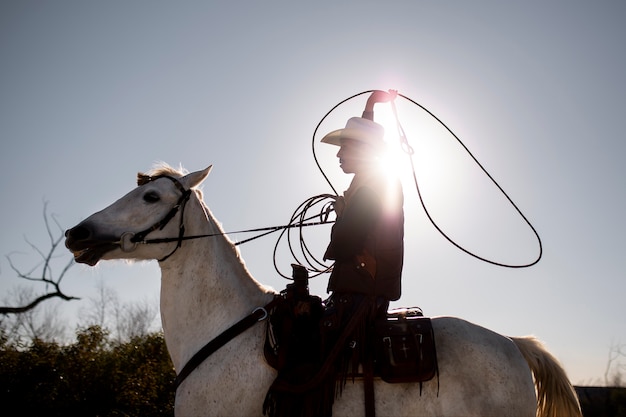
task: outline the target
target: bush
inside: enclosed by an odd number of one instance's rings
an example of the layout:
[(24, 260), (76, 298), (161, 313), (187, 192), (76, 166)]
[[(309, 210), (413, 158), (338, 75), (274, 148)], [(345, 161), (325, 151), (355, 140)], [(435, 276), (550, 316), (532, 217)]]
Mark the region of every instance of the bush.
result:
[(76, 342), (67, 346), (61, 346), (54, 342), (45, 342), (35, 339), (26, 349), (12, 344), (4, 337), (0, 337), (0, 400), (5, 410), (16, 410), (20, 415), (35, 416), (130, 416), (173, 416), (175, 374), (161, 333), (155, 333), (136, 337), (127, 342), (112, 342), (107, 332), (97, 325), (77, 331)]

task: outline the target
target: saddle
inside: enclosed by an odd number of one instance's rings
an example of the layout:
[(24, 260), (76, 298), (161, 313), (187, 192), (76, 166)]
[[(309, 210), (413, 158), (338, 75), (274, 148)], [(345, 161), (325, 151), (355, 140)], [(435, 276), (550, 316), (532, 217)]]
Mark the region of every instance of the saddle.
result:
[[(402, 308), (372, 315), (372, 303), (347, 300), (342, 295), (337, 302), (325, 305), (319, 297), (309, 295), (305, 279), (298, 279), (294, 267), (294, 283), (289, 285), (281, 294), (284, 300), (270, 311), (264, 350), (267, 363), (278, 371), (278, 375), (267, 393), (263, 408), (264, 413), (270, 417), (330, 415), (335, 397), (339, 396), (347, 379), (363, 378), (365, 390), (366, 415), (373, 416), (373, 378), (378, 377), (388, 383), (420, 382), (420, 394), (423, 382), (432, 379), (438, 372), (434, 335), (430, 319), (424, 316), (419, 308)], [(335, 323), (343, 323), (339, 328)]]
[[(341, 394), (343, 386), (348, 379), (364, 379), (366, 416), (374, 416), (374, 393), (373, 378), (379, 378), (388, 383), (420, 383), (420, 396), (422, 391), (423, 383), (438, 375), (438, 368), (434, 336), (430, 318), (423, 316), (420, 308), (407, 308), (389, 311), (385, 317), (374, 320), (360, 340), (354, 340), (353, 328), (349, 324), (331, 349), (323, 346), (320, 328), (323, 311), (315, 296), (308, 301), (299, 301), (295, 305), (300, 314), (291, 317), (283, 310), (269, 316), (264, 352), (267, 362), (278, 371), (278, 376), (268, 392), (263, 408), (265, 414), (271, 417), (317, 416), (329, 414), (336, 397)], [(360, 370), (357, 363), (352, 363), (349, 368), (339, 362), (346, 359), (342, 355), (359, 344), (372, 346)]]
[[(436, 377), (438, 368), (434, 335), (430, 318), (424, 317), (420, 307), (390, 309), (385, 317), (376, 319), (363, 340), (356, 343), (366, 343), (368, 339), (373, 346), (374, 377), (378, 377), (388, 383), (401, 383), (424, 382)], [(279, 371), (288, 367), (306, 366), (310, 370), (314, 362), (322, 363), (335, 358), (323, 358), (320, 333), (322, 309), (319, 298), (313, 297), (307, 302), (300, 301), (295, 305), (299, 312), (290, 317), (284, 310), (275, 312), (270, 317), (264, 351), (267, 363)], [(357, 370), (353, 370), (344, 377), (355, 378), (363, 375)], [(324, 372), (324, 366), (317, 372)], [(351, 340), (343, 343), (355, 343)], [(342, 343), (341, 336), (337, 343)]]

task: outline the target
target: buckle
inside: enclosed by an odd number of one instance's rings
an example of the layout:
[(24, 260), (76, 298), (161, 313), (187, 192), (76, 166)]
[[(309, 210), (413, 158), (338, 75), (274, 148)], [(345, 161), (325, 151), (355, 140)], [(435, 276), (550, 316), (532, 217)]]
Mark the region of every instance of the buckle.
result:
[(268, 316), (268, 314), (267, 310), (263, 307), (258, 307), (253, 310), (252, 315), (253, 315), (258, 311), (262, 311), (263, 313), (263, 315), (258, 319), (259, 323), (260, 321), (264, 321)]

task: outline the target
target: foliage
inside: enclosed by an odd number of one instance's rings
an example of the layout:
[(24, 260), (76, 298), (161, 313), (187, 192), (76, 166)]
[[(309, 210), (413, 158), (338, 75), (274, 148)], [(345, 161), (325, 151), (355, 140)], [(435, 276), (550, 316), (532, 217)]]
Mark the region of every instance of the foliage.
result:
[(575, 387), (578, 394), (584, 417), (626, 417), (626, 388), (620, 387)]
[(19, 415), (38, 416), (173, 416), (174, 391), (173, 382), (175, 374), (161, 333), (154, 333), (135, 337), (125, 342), (112, 341), (107, 331), (97, 325), (77, 331), (75, 342), (67, 346), (35, 339), (24, 349), (11, 342), (5, 334), (0, 334), (0, 401), (5, 409), (19, 411)]

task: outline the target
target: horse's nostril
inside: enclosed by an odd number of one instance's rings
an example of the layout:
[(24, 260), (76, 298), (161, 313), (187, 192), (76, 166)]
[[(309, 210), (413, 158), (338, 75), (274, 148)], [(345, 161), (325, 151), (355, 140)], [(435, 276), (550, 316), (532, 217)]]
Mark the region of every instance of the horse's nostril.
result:
[(65, 235), (66, 237), (70, 237), (75, 240), (83, 240), (89, 238), (91, 234), (90, 230), (86, 227), (82, 226), (77, 226), (73, 228), (66, 231)]

